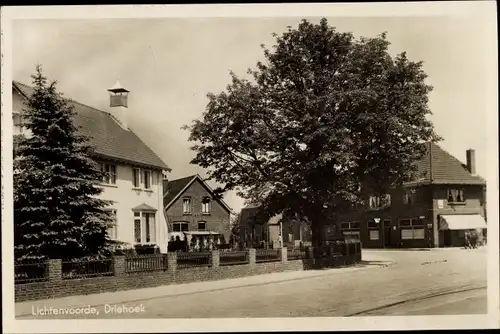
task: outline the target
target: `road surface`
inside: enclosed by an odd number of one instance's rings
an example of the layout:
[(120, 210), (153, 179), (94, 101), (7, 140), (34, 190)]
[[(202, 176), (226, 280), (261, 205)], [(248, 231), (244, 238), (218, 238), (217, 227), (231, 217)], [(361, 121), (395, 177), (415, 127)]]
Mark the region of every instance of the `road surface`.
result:
[[(449, 250), (414, 251), (400, 251), (366, 250), (363, 258), (384, 261), (392, 261), (393, 265), (354, 271), (330, 270), (320, 276), (304, 277), (280, 282), (166, 296), (159, 295), (147, 297), (141, 296), (141, 291), (137, 290), (135, 297), (121, 303), (106, 306), (102, 304), (96, 305), (99, 315), (63, 316), (37, 316), (25, 314), (22, 318), (53, 318), (188, 318), (279, 317), (324, 316), (328, 317), (380, 315), (435, 315), (480, 314), (487, 313), (486, 287), (486, 248), (474, 250), (453, 249)], [(123, 313), (109, 312), (114, 305), (116, 310), (123, 305), (135, 308), (140, 311)]]

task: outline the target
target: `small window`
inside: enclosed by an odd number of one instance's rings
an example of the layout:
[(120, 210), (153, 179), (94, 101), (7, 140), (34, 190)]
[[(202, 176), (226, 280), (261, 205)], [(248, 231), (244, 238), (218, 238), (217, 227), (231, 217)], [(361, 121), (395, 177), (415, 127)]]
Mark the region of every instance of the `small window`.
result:
[(401, 239), (404, 240), (421, 240), (425, 238), (425, 230), (422, 228), (406, 228), (401, 230)]
[(141, 244), (156, 243), (156, 233), (155, 212), (134, 212), (134, 238), (136, 243)]
[(136, 243), (141, 243), (141, 222), (140, 218), (135, 218), (134, 221), (134, 238)]
[(113, 240), (117, 240), (117, 223), (116, 210), (109, 210), (112, 220), (112, 226), (110, 226), (107, 230), (107, 232), (109, 239)]
[(369, 207), (374, 210), (384, 208), (391, 206), (391, 197), (388, 193), (384, 195), (380, 196), (370, 196), (369, 199)]
[(448, 189), (448, 202), (451, 203), (461, 203), (465, 202), (464, 193), (463, 189)]
[(174, 232), (181, 232), (188, 231), (189, 229), (189, 224), (186, 222), (175, 222), (177, 223), (173, 223), (172, 227)]
[(134, 168), (133, 171), (133, 187), (136, 188), (140, 188), (140, 174), (141, 176), (140, 169), (138, 168)]
[(14, 131), (14, 135), (22, 135), (24, 132), (25, 128), (21, 114), (17, 113), (13, 113), (13, 119)]
[(403, 219), (399, 221), (399, 225), (402, 227), (407, 226), (411, 226), (411, 219)]
[(190, 214), (191, 212), (191, 199), (189, 198), (184, 198), (183, 201), (183, 213), (186, 214)]
[(350, 227), (350, 223), (346, 222), (348, 223), (341, 223), (341, 228), (342, 230), (347, 229), (351, 228)]
[(343, 231), (342, 233), (345, 238), (351, 240), (359, 240), (360, 238), (360, 233), (359, 231), (345, 230), (347, 231)]
[(416, 202), (416, 192), (414, 189), (410, 189), (405, 191), (403, 200), (404, 204), (415, 204)]
[(379, 226), (375, 221), (371, 220), (367, 222), (367, 227), (370, 229), (378, 229), (379, 227)]
[(204, 197), (202, 200), (202, 212), (203, 214), (207, 214), (210, 213), (210, 198), (208, 197)]
[(369, 239), (372, 240), (379, 240), (379, 231), (377, 230), (370, 230), (369, 233)]
[(198, 222), (198, 231), (206, 231), (206, 222)]
[(144, 185), (144, 189), (151, 189), (151, 171), (149, 170), (145, 170), (143, 171), (143, 175), (144, 181), (143, 179)]
[(102, 180), (103, 184), (116, 184), (116, 165), (102, 163), (104, 164), (100, 164), (100, 169), (104, 174)]

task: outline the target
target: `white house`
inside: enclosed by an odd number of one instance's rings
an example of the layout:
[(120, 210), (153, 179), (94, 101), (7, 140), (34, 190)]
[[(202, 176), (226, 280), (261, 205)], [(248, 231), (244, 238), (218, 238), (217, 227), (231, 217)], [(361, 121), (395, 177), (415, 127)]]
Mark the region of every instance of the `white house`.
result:
[[(100, 196), (104, 199), (114, 202), (109, 209), (115, 213), (115, 226), (108, 231), (111, 238), (134, 245), (158, 245), (161, 252), (167, 252), (167, 227), (163, 211), (163, 190), (162, 173), (171, 170), (129, 127), (128, 117), (130, 112), (127, 101), (129, 92), (118, 83), (108, 90), (110, 97), (110, 105), (109, 112), (96, 109), (72, 100), (67, 100), (73, 105), (76, 112), (75, 121), (82, 134), (88, 137), (93, 148), (92, 156), (101, 169), (107, 173), (101, 184), (104, 190)], [(21, 120), (20, 113), (24, 108), (23, 101), (32, 93), (33, 88), (18, 82), (13, 82), (13, 111), (14, 135), (29, 135)]]

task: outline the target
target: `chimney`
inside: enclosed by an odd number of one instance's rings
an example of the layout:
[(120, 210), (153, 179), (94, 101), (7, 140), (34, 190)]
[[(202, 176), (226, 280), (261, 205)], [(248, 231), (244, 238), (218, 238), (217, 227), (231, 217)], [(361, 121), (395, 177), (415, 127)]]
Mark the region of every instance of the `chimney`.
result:
[(476, 174), (475, 155), (475, 150), (473, 149), (468, 149), (466, 152), (466, 160), (467, 168), (470, 174), (474, 175)]
[(128, 97), (129, 91), (123, 87), (121, 83), (118, 80), (113, 87), (108, 89), (108, 91), (110, 94), (110, 105), (112, 114), (120, 124), (123, 128), (128, 130)]

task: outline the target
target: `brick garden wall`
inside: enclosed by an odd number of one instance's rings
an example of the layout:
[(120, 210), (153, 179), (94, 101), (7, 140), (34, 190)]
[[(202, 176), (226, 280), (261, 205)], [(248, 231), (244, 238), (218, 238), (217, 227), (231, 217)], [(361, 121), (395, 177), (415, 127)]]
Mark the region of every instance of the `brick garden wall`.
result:
[(15, 301), (20, 302), (32, 300), (48, 299), (107, 292), (111, 292), (135, 289), (153, 287), (164, 285), (217, 280), (243, 277), (277, 272), (294, 271), (313, 269), (318, 266), (325, 267), (334, 267), (348, 265), (361, 261), (361, 250), (360, 245), (356, 244), (349, 253), (318, 259), (312, 258), (312, 250), (305, 258), (298, 260), (288, 260), (286, 247), (281, 250), (281, 258), (273, 262), (256, 263), (256, 249), (248, 249), (249, 264), (219, 265), (219, 251), (213, 251), (210, 266), (197, 266), (185, 268), (177, 268), (177, 253), (167, 253), (168, 263), (163, 270), (149, 272), (125, 273), (125, 256), (113, 257), (113, 276), (73, 279), (62, 279), (61, 260), (49, 260), (46, 273), (49, 281), (19, 284), (15, 284)]

